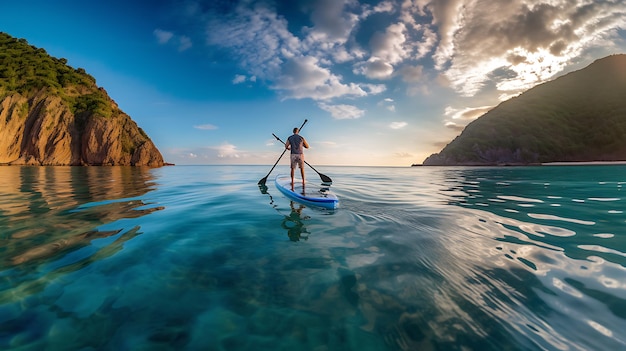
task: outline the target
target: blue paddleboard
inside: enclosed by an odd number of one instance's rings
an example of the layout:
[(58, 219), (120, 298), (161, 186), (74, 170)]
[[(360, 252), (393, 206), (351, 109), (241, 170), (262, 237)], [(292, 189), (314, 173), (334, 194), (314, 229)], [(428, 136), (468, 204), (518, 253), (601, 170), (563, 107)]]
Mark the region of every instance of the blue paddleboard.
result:
[(304, 192), (302, 186), (302, 181), (298, 179), (295, 179), (293, 192), (291, 189), (291, 177), (288, 175), (278, 175), (275, 180), (275, 184), (278, 190), (290, 199), (304, 204), (321, 207), (329, 209), (337, 209), (339, 200), (336, 195), (330, 191), (329, 186), (306, 183)]

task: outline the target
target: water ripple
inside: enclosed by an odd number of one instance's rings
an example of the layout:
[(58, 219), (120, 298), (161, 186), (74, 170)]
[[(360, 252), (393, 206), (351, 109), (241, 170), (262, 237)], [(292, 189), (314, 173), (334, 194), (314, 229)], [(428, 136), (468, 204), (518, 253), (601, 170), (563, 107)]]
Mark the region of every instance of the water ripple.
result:
[(579, 219), (560, 217), (561, 216), (546, 214), (528, 213), (528, 216), (532, 218), (538, 219), (549, 220), (562, 221), (574, 223), (584, 225), (593, 225), (596, 223), (592, 221), (579, 220)]
[(463, 349), (486, 350), (516, 349), (603, 350), (624, 349), (626, 343), (619, 331), (626, 328), (626, 242), (621, 233), (624, 222), (620, 184), (625, 168), (410, 168), (403, 169), (338, 167), (323, 169), (336, 180), (332, 186), (340, 199), (340, 210), (329, 212), (298, 206), (270, 187), (260, 193), (255, 181), (267, 171), (267, 167), (235, 166), (176, 167), (146, 171), (102, 168), (12, 168), (7, 171), (8, 186), (0, 184), (1, 269), (0, 274), (0, 348), (33, 349), (200, 349), (208, 347), (219, 349), (378, 350)]

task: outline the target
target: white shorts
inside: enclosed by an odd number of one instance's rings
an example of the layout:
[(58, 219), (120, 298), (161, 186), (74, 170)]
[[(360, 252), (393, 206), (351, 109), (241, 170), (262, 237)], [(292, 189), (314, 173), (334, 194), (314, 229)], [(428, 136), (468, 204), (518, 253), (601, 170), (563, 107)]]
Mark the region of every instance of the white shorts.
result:
[(300, 166), (298, 167), (303, 168), (304, 160), (304, 155), (302, 154), (291, 154), (291, 168), (296, 168), (296, 166)]

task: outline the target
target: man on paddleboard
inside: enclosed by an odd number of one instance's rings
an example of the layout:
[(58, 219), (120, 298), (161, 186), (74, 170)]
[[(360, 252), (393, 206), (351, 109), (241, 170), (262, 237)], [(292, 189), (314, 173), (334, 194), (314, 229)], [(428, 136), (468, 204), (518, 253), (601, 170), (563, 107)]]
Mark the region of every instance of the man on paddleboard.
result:
[(303, 189), (304, 190), (305, 183), (304, 164), (304, 159), (303, 148), (310, 148), (305, 138), (299, 135), (299, 129), (294, 127), (293, 133), (287, 140), (285, 144), (285, 148), (291, 150), (291, 183), (292, 191), (294, 188), (294, 174), (296, 166), (300, 167)]

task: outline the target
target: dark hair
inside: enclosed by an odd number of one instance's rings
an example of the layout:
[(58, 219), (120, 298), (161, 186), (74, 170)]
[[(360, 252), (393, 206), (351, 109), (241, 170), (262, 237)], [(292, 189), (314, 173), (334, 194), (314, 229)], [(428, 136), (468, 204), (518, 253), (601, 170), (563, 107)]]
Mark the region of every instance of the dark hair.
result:
[(293, 133), (297, 133), (299, 130), (297, 127), (293, 129)]

